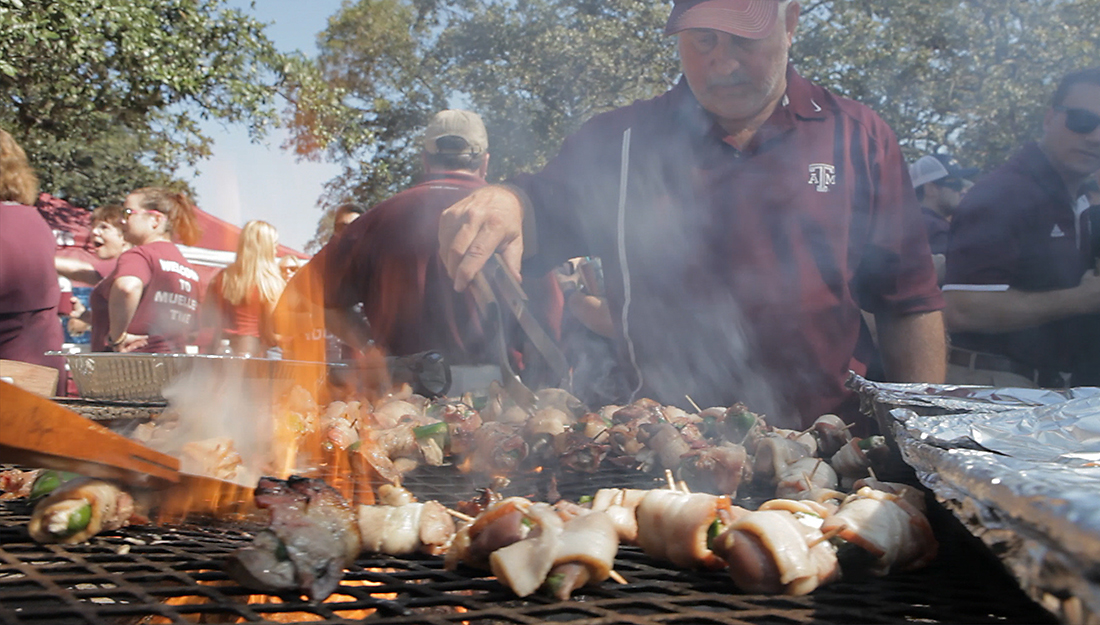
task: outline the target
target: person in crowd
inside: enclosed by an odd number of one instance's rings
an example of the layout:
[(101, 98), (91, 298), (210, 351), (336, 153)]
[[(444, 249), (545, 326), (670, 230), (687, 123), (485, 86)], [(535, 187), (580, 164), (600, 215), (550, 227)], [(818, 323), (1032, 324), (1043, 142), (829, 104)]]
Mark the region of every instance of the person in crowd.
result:
[(277, 344), (272, 317), (274, 308), (283, 290), (285, 283), (276, 260), (278, 233), (274, 226), (264, 221), (252, 220), (245, 225), (239, 237), (236, 258), (232, 264), (217, 274), (208, 287), (203, 306), (204, 324), (213, 327), (213, 346), (220, 346), (223, 339), (228, 340), (231, 354), (242, 356), (262, 357)]
[(286, 281), (286, 285), (275, 309), (274, 316), (276, 331), (280, 338), (284, 358), (288, 359), (315, 362), (332, 362), (350, 358), (350, 349), (325, 328), (322, 279), (330, 242), (337, 238), (349, 224), (365, 213), (365, 209), (357, 202), (345, 202), (337, 207), (334, 213), (333, 233), (326, 245), (307, 262), (299, 266)]
[(910, 176), (920, 205), (937, 275), (938, 282), (942, 285), (945, 273), (945, 258), (950, 232), (950, 219), (966, 191), (973, 185), (971, 178), (979, 172), (978, 168), (962, 168), (951, 155), (943, 154), (931, 154), (922, 157), (910, 166)]
[(358, 203), (350, 202), (339, 205), (334, 213), (333, 233), (333, 237), (337, 237), (353, 222), (366, 212), (364, 208)]
[[(124, 208), (117, 204), (110, 204), (96, 208), (92, 213), (91, 228), (88, 244), (97, 258), (94, 262), (72, 257), (56, 256), (54, 260), (57, 273), (70, 280), (96, 286), (115, 269), (118, 257), (133, 246), (124, 238), (122, 225)], [(86, 332), (91, 328), (92, 318), (91, 312), (74, 296), (73, 301), (73, 309), (68, 321), (69, 334), (75, 336)], [(102, 296), (106, 301), (106, 292)]]
[(182, 352), (197, 324), (199, 276), (174, 243), (173, 238), (186, 245), (195, 245), (200, 235), (192, 205), (185, 194), (158, 187), (145, 187), (130, 193), (125, 199), (122, 225), (125, 239), (135, 247), (120, 255), (115, 269), (92, 294), (93, 328), (92, 351), (165, 353)]
[(281, 257), (278, 262), (279, 269), (285, 283), (290, 281), (296, 273), (305, 263), (298, 257), (292, 254), (288, 254)]
[(1100, 323), (1100, 278), (1096, 271), (1098, 250), (1090, 242), (1088, 219), (1083, 217), (1090, 203), (1082, 186), (1100, 169), (1100, 66), (1069, 73), (1059, 83), (1044, 117), (1040, 140), (1027, 144), (1006, 163), (976, 183), (960, 204), (952, 221), (944, 293), (947, 305), (945, 313), (953, 344), (949, 357), (949, 378), (951, 382), (1003, 386), (1054, 386), (1099, 384), (1100, 341), (1095, 329)]
[(53, 263), (56, 240), (49, 226), (34, 205), (38, 195), (38, 180), (23, 150), (8, 132), (0, 129), (0, 358), (56, 368), (60, 374), (57, 390), (60, 395), (66, 386), (63, 359), (58, 356), (45, 356), (46, 352), (60, 350), (63, 340), (63, 332), (57, 314), (60, 291)]
[(683, 77), (667, 94), (597, 116), (566, 140), (557, 156), (542, 171), (478, 190), (443, 213), (440, 232), (441, 254), (458, 290), (464, 290), (491, 253), (499, 251), (513, 270), (532, 274), (576, 256), (600, 256), (621, 359), (632, 379), (633, 396), (689, 407), (686, 395), (702, 406), (724, 406), (740, 401), (768, 415), (769, 424), (804, 427), (823, 413), (836, 412), (851, 420), (858, 419), (856, 396), (844, 386), (850, 369), (862, 374), (872, 343), (860, 307), (875, 315), (887, 374), (895, 381), (943, 382), (945, 363), (942, 302), (916, 200), (895, 134), (873, 111), (803, 79), (787, 60), (801, 11), (794, 0), (676, 0), (664, 33), (677, 36)]
[(465, 110), (443, 110), (432, 118), (423, 136), (422, 162), (425, 175), (420, 182), (372, 208), (331, 243), (323, 280), (326, 321), (330, 330), (358, 351), (373, 344), (389, 355), (400, 356), (438, 349), (451, 364), (481, 364), (494, 361), (482, 336), (476, 305), (471, 294), (455, 294), (438, 253), (439, 218), (443, 210), (485, 184), (489, 158), (487, 131), (479, 115)]

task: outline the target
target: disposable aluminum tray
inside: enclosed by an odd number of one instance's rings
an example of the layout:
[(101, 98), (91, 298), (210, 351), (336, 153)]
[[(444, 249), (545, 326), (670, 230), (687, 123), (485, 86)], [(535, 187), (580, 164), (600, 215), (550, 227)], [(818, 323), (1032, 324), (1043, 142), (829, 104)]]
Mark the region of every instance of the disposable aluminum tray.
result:
[(1100, 624), (1100, 388), (1081, 388), (1059, 391), (916, 385), (878, 385), (859, 379), (855, 385), (883, 418), (905, 461), (915, 469), (918, 478), (967, 528), (990, 548), (1034, 600), (1068, 623)]
[(80, 396), (84, 399), (141, 402), (166, 402), (164, 391), (173, 383), (188, 375), (203, 376), (221, 380), (262, 380), (277, 384), (285, 382), (314, 382), (326, 374), (326, 366), (315, 363), (285, 360), (210, 355), (173, 354), (59, 353), (65, 357)]

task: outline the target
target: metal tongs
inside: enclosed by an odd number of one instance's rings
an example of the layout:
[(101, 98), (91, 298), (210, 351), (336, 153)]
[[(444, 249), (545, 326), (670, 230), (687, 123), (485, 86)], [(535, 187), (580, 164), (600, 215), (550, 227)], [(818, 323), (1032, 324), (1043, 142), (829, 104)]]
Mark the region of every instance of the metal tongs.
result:
[(536, 396), (523, 382), (512, 368), (501, 306), (506, 306), (535, 348), (546, 362), (555, 376), (564, 384), (568, 377), (569, 367), (564, 354), (527, 307), (527, 297), (520, 284), (506, 268), (500, 254), (493, 254), (471, 283), (470, 287), (482, 317), (488, 324), (486, 331), (495, 344), (494, 349), (500, 362), (503, 388), (521, 408), (529, 411), (534, 409), (537, 402)]

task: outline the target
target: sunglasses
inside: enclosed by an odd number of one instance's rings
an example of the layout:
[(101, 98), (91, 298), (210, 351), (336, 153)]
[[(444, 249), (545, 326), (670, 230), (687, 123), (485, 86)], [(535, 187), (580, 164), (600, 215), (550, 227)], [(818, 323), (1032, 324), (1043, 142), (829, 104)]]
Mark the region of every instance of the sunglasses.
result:
[(149, 213), (153, 213), (164, 214), (159, 211), (148, 209), (150, 210), (142, 209), (137, 209), (125, 208), (123, 211), (123, 220), (128, 220), (131, 216), (135, 214)]
[(1087, 134), (1091, 133), (1098, 127), (1100, 127), (1100, 115), (1085, 109), (1075, 108), (1071, 108), (1063, 106), (1055, 106), (1053, 110), (1066, 113), (1065, 124), (1066, 129), (1079, 134)]

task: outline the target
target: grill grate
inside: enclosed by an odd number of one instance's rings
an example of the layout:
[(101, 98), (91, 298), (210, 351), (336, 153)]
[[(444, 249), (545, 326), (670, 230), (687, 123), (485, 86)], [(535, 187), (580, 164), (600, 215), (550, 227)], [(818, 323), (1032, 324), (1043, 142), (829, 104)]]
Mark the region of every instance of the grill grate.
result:
[[(596, 624), (658, 623), (693, 624), (906, 623), (1055, 623), (1054, 619), (1025, 596), (988, 553), (947, 512), (937, 506), (930, 512), (941, 541), (940, 557), (928, 569), (881, 579), (847, 580), (825, 586), (806, 598), (738, 594), (726, 574), (682, 571), (661, 564), (634, 548), (621, 547), (615, 568), (630, 582), (623, 586), (608, 581), (563, 603), (539, 596), (519, 600), (486, 572), (465, 568), (452, 572), (443, 569), (441, 558), (361, 557), (347, 573), (337, 593), (321, 604), (251, 595), (219, 570), (226, 554), (251, 540), (250, 528), (222, 526), (133, 527), (99, 536), (82, 545), (37, 545), (25, 532), (31, 509), (23, 502), (0, 503), (0, 623), (13, 625), (50, 624), (244, 622), (381, 623), (488, 624), (568, 621)], [(481, 483), (445, 468), (422, 469), (409, 476), (405, 485), (422, 498), (436, 498), (448, 503), (468, 495)], [(633, 470), (617, 470), (594, 476), (565, 476), (557, 486), (563, 497), (594, 493), (598, 483), (653, 488), (658, 480)], [(543, 494), (549, 478), (542, 475), (513, 481), (504, 494)]]

